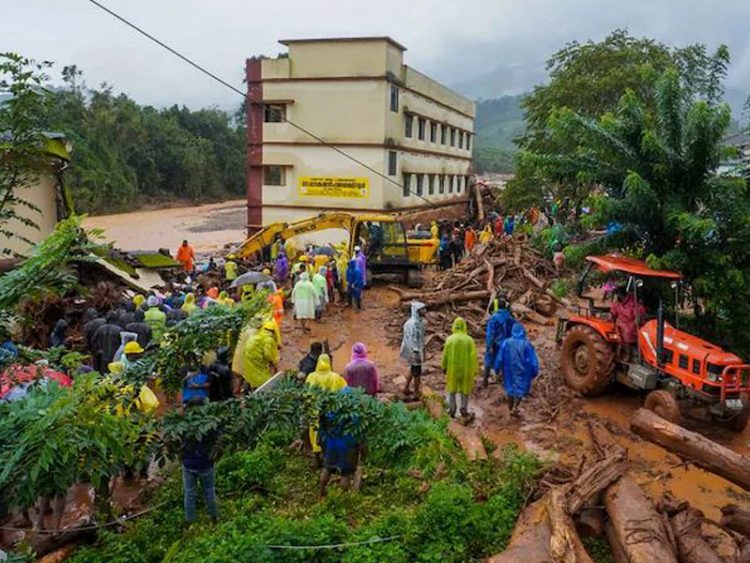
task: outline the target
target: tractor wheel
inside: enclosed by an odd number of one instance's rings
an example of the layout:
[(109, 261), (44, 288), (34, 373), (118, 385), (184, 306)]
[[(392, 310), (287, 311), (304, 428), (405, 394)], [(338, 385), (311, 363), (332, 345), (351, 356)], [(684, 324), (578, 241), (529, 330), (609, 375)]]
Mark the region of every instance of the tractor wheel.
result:
[(740, 433), (744, 431), (745, 428), (750, 420), (750, 407), (748, 404), (750, 398), (747, 394), (743, 394), (742, 399), (745, 406), (742, 411), (730, 419), (722, 421), (718, 421), (722, 426), (734, 432)]
[(420, 270), (412, 269), (408, 269), (406, 272), (405, 279), (407, 287), (412, 288), (419, 288), (423, 286), (424, 282), (424, 278)]
[(585, 325), (574, 325), (565, 335), (562, 346), (562, 352), (561, 365), (563, 374), (569, 387), (585, 395), (595, 395), (601, 393), (609, 385), (615, 360), (615, 351), (595, 330)]
[(654, 390), (647, 395), (644, 405), (645, 408), (652, 411), (659, 416), (664, 419), (675, 424), (679, 424), (680, 418), (680, 409), (677, 401), (673, 395), (667, 391), (663, 390)]

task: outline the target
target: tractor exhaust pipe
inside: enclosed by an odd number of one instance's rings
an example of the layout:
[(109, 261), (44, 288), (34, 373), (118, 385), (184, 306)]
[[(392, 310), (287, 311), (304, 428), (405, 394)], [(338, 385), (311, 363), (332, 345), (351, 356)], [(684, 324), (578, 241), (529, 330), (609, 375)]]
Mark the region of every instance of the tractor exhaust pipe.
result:
[(665, 324), (663, 303), (660, 299), (657, 313), (656, 354), (656, 359), (657, 365), (661, 366), (663, 364), (664, 354), (664, 330)]

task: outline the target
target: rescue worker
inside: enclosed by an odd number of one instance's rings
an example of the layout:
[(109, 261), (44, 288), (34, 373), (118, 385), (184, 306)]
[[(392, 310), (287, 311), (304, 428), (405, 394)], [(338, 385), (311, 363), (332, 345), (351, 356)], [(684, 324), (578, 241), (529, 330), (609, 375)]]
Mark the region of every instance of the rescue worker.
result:
[[(359, 424), (359, 418), (355, 416), (345, 422), (338, 420), (337, 412), (330, 412), (320, 417), (319, 445), (322, 449), (323, 456), (319, 487), (320, 498), (325, 497), (331, 476), (335, 473), (341, 475), (341, 488), (348, 491), (351, 486), (356, 492), (361, 481), (361, 471), (359, 464), (363, 444), (353, 435)], [(346, 387), (339, 392), (344, 393), (350, 392), (350, 388)]]
[(126, 326), (125, 330), (129, 332), (137, 334), (137, 341), (145, 350), (152, 338), (152, 331), (148, 324), (145, 323), (145, 315), (142, 309), (137, 309), (134, 313), (134, 321)]
[(191, 292), (186, 294), (184, 302), (180, 308), (189, 316), (193, 314), (196, 311), (197, 307), (195, 296), (195, 294)]
[(349, 262), (346, 273), (347, 293), (348, 305), (351, 307), (354, 302), (360, 311), (361, 309), (361, 298), (364, 285), (363, 277), (357, 260), (353, 258)]
[(227, 260), (224, 265), (225, 275), (225, 280), (230, 283), (236, 279), (238, 275), (238, 267), (236, 263), (231, 260)]
[(487, 388), (491, 370), (495, 371), (496, 375), (499, 375), (499, 354), (503, 341), (511, 336), (511, 331), (515, 321), (509, 309), (507, 301), (503, 298), (499, 298), (496, 302), (495, 311), (488, 321), (486, 329), (483, 380), (483, 386)]
[(49, 348), (58, 347), (67, 347), (67, 342), (68, 340), (66, 334), (70, 324), (64, 319), (59, 319), (54, 326), (49, 339)]
[(281, 286), (286, 283), (288, 277), (289, 271), (289, 262), (285, 252), (282, 249), (279, 253), (274, 264), (274, 273), (273, 271), (274, 278), (278, 286)]
[(134, 309), (137, 310), (141, 309), (143, 304), (146, 300), (146, 296), (145, 298), (142, 294), (138, 294), (134, 296), (133, 301)]
[(491, 224), (487, 223), (481, 232), (479, 236), (479, 243), (483, 245), (487, 245), (491, 242), (493, 238), (493, 234)]
[(306, 378), (308, 375), (316, 370), (318, 359), (323, 352), (323, 344), (320, 342), (312, 342), (310, 346), (310, 350), (300, 362), (298, 368), (300, 373), (304, 374)]
[(414, 392), (415, 396), (419, 397), (421, 392), (421, 385), (422, 365), (424, 361), (425, 327), (422, 317), (422, 313), (426, 308), (425, 304), (417, 301), (412, 301), (410, 305), (411, 313), (409, 319), (404, 323), (402, 341), (400, 351), (400, 356), (410, 365), (410, 372), (404, 388), (404, 394), (407, 395), (411, 394), (410, 386), (413, 380), (414, 384)]
[(244, 378), (250, 390), (255, 390), (271, 378), (278, 368), (279, 354), (276, 335), (276, 327), (273, 321), (269, 320), (264, 322), (260, 329), (246, 342), (243, 356), (244, 368)]
[(503, 376), (503, 382), (506, 393), (509, 397), (511, 413), (515, 413), (517, 408), (522, 400), (530, 391), (532, 379), (538, 375), (539, 367), (537, 355), (533, 346), (527, 339), (525, 330), (522, 324), (514, 323), (510, 337), (503, 342), (500, 352), (500, 364)]
[(355, 246), (354, 253), (354, 259), (356, 262), (360, 272), (361, 280), (361, 288), (367, 287), (368, 280), (367, 279), (367, 259), (365, 255), (362, 251), (360, 246)]
[(93, 345), (93, 337), (97, 329), (106, 323), (105, 319), (99, 315), (98, 311), (94, 307), (89, 307), (84, 314), (84, 321), (83, 330), (85, 343), (88, 350), (93, 355), (95, 351)]
[(512, 236), (515, 228), (515, 218), (513, 215), (509, 215), (505, 218), (504, 227), (504, 234), (507, 236)]
[(436, 240), (440, 239), (440, 230), (438, 225), (436, 221), (432, 221), (430, 229), (431, 239)]
[(291, 300), (294, 305), (294, 310), (295, 318), (300, 321), (303, 330), (308, 330), (305, 323), (310, 319), (315, 319), (315, 315), (317, 299), (317, 291), (314, 285), (311, 281), (307, 272), (303, 272), (300, 276), (299, 280), (294, 286), (291, 296)]
[(441, 238), (438, 248), (439, 260), (439, 270), (446, 270), (450, 268), (452, 260), (452, 255), (450, 247), (450, 241), (447, 234), (444, 233)]
[(327, 306), (328, 300), (328, 291), (326, 275), (327, 270), (325, 266), (321, 266), (318, 272), (313, 277), (312, 281), (316, 291), (316, 319), (320, 320)]
[(469, 395), (473, 388), (477, 367), (477, 354), (475, 342), (468, 334), (465, 320), (457, 316), (452, 327), (452, 335), (448, 337), (444, 346), (441, 367), (446, 376), (446, 389), (448, 396), (449, 413), (452, 418), (456, 416), (457, 402), (460, 402), (460, 413), (465, 422), (469, 422), (474, 419), (474, 415), (468, 411), (469, 401)]
[(281, 327), (284, 314), (284, 291), (280, 289), (273, 293), (268, 296), (268, 301), (271, 306), (272, 315), (278, 326)]
[(235, 301), (229, 295), (228, 291), (224, 290), (220, 292), (217, 302), (221, 305), (228, 307), (232, 307), (235, 305)]
[(193, 248), (189, 245), (187, 240), (183, 240), (182, 245), (178, 249), (176, 255), (176, 260), (182, 263), (184, 272), (188, 273), (192, 273), (194, 269), (194, 265), (195, 253)]
[[(316, 367), (316, 370), (308, 375), (305, 381), (306, 385), (318, 387), (326, 391), (333, 392), (341, 390), (347, 386), (345, 379), (340, 375), (332, 371), (331, 366), (331, 360), (329, 355), (324, 353), (319, 356)], [(317, 430), (319, 424), (315, 423), (309, 427), (309, 438), (313, 453), (318, 457), (322, 450), (318, 441)]]
[(136, 340), (133, 340), (126, 343), (119, 361), (122, 362), (126, 369), (141, 358), (144, 354), (144, 350)]
[(466, 253), (470, 253), (474, 247), (476, 240), (476, 233), (471, 225), (465, 230), (464, 241), (464, 246)]
[(154, 296), (150, 296), (147, 301), (148, 310), (146, 312), (144, 316), (144, 321), (152, 329), (152, 338), (154, 342), (159, 343), (166, 329), (166, 314), (159, 309), (158, 299)]
[(120, 345), (114, 355), (113, 360), (115, 362), (121, 361), (125, 349), (127, 344), (131, 342), (137, 342), (137, 334), (123, 330), (120, 334)]
[(216, 356), (216, 360), (210, 364), (208, 371), (210, 379), (209, 396), (210, 401), (224, 401), (233, 397), (232, 387), (232, 374), (229, 365), (229, 348), (221, 346), (217, 351)]
[(344, 370), (343, 376), (348, 386), (362, 388), (367, 395), (375, 396), (380, 389), (378, 371), (374, 363), (368, 359), (368, 354), (367, 349), (364, 343), (358, 342), (352, 347), (351, 360), (346, 366)]
[(95, 357), (94, 361), (96, 370), (102, 373), (106, 373), (108, 366), (113, 360), (115, 354), (120, 344), (120, 335), (122, 329), (117, 322), (117, 313), (111, 310), (107, 315), (106, 322), (97, 329), (92, 338), (92, 343)]
[(277, 286), (271, 276), (271, 272), (269, 268), (264, 268), (261, 272), (269, 278), (257, 284), (256, 286), (256, 290), (259, 291), (265, 290), (273, 293), (277, 290)]

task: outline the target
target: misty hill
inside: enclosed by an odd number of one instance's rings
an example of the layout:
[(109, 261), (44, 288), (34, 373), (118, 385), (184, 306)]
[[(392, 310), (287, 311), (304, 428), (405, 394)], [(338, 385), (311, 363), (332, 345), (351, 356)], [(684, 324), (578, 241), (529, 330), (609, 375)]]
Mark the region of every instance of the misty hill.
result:
[(477, 113), (475, 123), (476, 133), (474, 155), (474, 167), (476, 172), (513, 172), (513, 158), (517, 149), (512, 140), (524, 132), (523, 110), (520, 105), (523, 95), (512, 95), (494, 99), (477, 102)]

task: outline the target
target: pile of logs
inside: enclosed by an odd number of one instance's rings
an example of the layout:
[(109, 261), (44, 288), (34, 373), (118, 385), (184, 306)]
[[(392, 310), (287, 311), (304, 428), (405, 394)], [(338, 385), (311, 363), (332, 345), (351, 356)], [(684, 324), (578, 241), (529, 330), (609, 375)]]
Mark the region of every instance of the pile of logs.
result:
[[(456, 316), (461, 316), (467, 321), (471, 335), (477, 338), (483, 338), (486, 319), (492, 311), (492, 305), (497, 297), (503, 296), (510, 302), (513, 313), (518, 318), (542, 325), (553, 324), (558, 304), (570, 305), (566, 299), (557, 298), (548, 286), (555, 275), (554, 266), (520, 237), (493, 239), (488, 245), (478, 245), (454, 268), (439, 272), (419, 291), (406, 291), (397, 287), (390, 288), (397, 292), (406, 311), (409, 301), (416, 300), (426, 304), (427, 337), (426, 344), (428, 352), (439, 350), (447, 337), (451, 334), (451, 326)], [(394, 328), (399, 327), (402, 319), (394, 319)]]
[(548, 487), (537, 500), (526, 507), (520, 515), (507, 549), (488, 560), (492, 563), (502, 563), (515, 561), (554, 562), (592, 562), (580, 537), (587, 535), (605, 535), (611, 547), (614, 560), (619, 563), (636, 562), (710, 563), (731, 562), (740, 563), (750, 561), (750, 511), (734, 505), (723, 507), (721, 522), (712, 521), (687, 503), (668, 497), (654, 504), (629, 471), (627, 453), (601, 425), (592, 422), (589, 426), (596, 452), (594, 457), (581, 464), (576, 477), (565, 484), (556, 483)]

